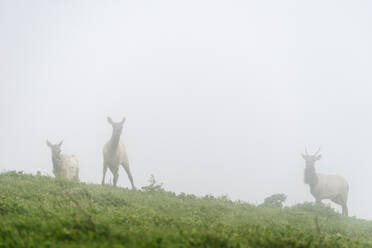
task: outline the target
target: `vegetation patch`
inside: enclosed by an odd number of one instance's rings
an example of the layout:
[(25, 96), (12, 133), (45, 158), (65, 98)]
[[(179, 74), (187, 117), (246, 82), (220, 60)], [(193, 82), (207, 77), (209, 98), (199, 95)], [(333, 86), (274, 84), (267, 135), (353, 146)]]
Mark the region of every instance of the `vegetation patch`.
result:
[(7, 172), (0, 175), (0, 247), (150, 247), (271, 247), (372, 247), (372, 222), (351, 217), (344, 217), (327, 206), (304, 203), (284, 208), (285, 195), (279, 194), (268, 197), (262, 205), (257, 206), (241, 201), (231, 201), (227, 196), (217, 197), (209, 195), (202, 197), (182, 193), (178, 194), (166, 191), (152, 177), (148, 185), (139, 190), (134, 190), (82, 183), (38, 175), (28, 175), (21, 172)]

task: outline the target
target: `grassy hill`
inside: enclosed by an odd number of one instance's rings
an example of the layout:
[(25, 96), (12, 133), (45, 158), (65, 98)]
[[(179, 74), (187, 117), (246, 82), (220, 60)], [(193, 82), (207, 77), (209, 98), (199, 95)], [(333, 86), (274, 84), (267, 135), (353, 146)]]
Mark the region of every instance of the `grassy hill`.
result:
[(193, 195), (179, 194), (164, 191), (159, 187), (152, 185), (141, 191), (137, 191), (98, 185), (59, 180), (50, 177), (27, 175), (16, 172), (0, 173), (0, 247), (333, 247), (372, 247), (372, 222), (368, 221), (342, 217), (327, 206), (315, 206), (309, 203), (300, 204), (292, 207), (278, 208), (257, 207), (243, 202), (232, 202), (225, 197), (217, 198), (210, 196), (199, 198)]

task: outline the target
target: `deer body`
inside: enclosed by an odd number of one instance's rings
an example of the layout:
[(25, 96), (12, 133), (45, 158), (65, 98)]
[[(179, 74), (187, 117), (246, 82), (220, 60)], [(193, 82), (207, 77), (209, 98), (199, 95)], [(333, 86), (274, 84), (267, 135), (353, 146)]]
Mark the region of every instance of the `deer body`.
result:
[(62, 178), (79, 180), (79, 164), (77, 158), (73, 155), (62, 154), (60, 148), (63, 142), (62, 141), (58, 144), (57, 145), (53, 145), (48, 141), (47, 140), (47, 145), (51, 148), (52, 152), (53, 174), (54, 174), (56, 178)]
[(317, 174), (318, 178), (318, 183), (312, 187), (310, 186), (311, 193), (314, 197), (316, 199), (321, 199), (319, 200), (326, 199), (335, 199), (341, 195), (342, 199), (346, 202), (347, 201), (348, 193), (348, 184), (344, 178), (340, 176), (336, 175)]
[(132, 188), (135, 188), (129, 165), (129, 162), (125, 147), (120, 141), (120, 138), (124, 121), (125, 121), (125, 117), (121, 122), (116, 123), (112, 121), (110, 117), (108, 117), (108, 122), (113, 126), (113, 131), (111, 139), (104, 145), (103, 152), (103, 173), (102, 186), (105, 181), (105, 177), (108, 167), (112, 173), (114, 177), (113, 183), (116, 187), (119, 174), (118, 175), (120, 165), (123, 167), (127, 174), (131, 184)]
[(341, 206), (342, 208), (342, 214), (346, 216), (348, 215), (347, 201), (348, 199), (349, 186), (346, 180), (342, 177), (338, 175), (332, 175), (320, 174), (316, 173), (315, 168), (315, 162), (321, 158), (321, 155), (317, 155), (319, 151), (313, 155), (303, 154), (302, 155), (306, 162), (306, 165), (304, 173), (304, 183), (309, 185), (311, 193), (315, 199), (316, 203), (320, 203), (324, 199), (328, 199)]

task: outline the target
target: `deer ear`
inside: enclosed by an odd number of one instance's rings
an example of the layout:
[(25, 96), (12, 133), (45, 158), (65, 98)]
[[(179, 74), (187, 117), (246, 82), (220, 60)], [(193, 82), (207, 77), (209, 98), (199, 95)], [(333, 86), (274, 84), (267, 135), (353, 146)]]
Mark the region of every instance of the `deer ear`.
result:
[(52, 147), (52, 144), (47, 140), (46, 142), (47, 146)]
[(123, 124), (125, 122), (126, 118), (124, 116), (122, 120), (120, 123)]
[(321, 154), (317, 156), (316, 159), (316, 160), (320, 160), (322, 156)]
[(113, 124), (114, 123), (110, 117), (107, 117), (107, 120), (109, 124)]
[(58, 145), (60, 148), (63, 143), (63, 140), (58, 144)]

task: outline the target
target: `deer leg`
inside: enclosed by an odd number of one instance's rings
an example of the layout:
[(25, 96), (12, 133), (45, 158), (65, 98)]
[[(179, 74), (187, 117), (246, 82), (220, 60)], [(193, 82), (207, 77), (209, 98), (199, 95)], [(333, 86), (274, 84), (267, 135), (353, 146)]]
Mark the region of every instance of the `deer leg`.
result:
[(117, 185), (118, 177), (119, 177), (118, 170), (117, 170), (112, 174), (114, 174), (113, 183), (114, 187), (118, 186)]
[(348, 216), (348, 210), (346, 202), (344, 201), (342, 196), (340, 195), (338, 195), (338, 196), (332, 199), (331, 200), (335, 203), (341, 206), (342, 208), (342, 215), (344, 216)]
[(348, 215), (348, 209), (346, 204), (345, 204), (343, 205), (342, 206), (342, 215), (347, 217)]
[(74, 179), (75, 177), (75, 180), (79, 181), (79, 170), (78, 168), (75, 172)]
[(132, 188), (132, 189), (136, 189), (135, 188), (132, 175), (131, 176), (131, 172), (128, 164), (122, 163), (122, 165), (126, 172), (130, 181)]
[(346, 198), (341, 195), (340, 194), (339, 199), (340, 203), (339, 203), (342, 207), (342, 215), (344, 216), (348, 216), (347, 198)]
[(108, 168), (106, 164), (107, 163), (104, 163), (103, 168), (103, 172), (102, 185), (104, 185), (105, 180), (105, 176)]

